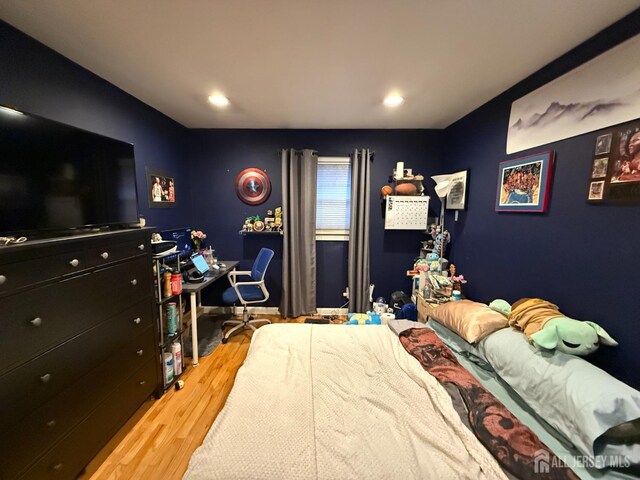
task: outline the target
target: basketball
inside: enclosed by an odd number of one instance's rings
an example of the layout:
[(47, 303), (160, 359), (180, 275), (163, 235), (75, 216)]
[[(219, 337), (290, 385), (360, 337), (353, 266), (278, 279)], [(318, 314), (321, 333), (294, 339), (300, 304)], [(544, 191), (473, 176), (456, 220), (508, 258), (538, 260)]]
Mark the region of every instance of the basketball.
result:
[(381, 189), (381, 194), (382, 198), (386, 198), (386, 196), (391, 195), (393, 191), (392, 187), (388, 185), (384, 185)]

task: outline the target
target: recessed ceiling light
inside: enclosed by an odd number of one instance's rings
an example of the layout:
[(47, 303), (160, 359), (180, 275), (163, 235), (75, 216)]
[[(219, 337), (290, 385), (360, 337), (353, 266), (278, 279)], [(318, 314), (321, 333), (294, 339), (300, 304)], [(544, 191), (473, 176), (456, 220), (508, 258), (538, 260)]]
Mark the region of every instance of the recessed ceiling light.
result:
[(5, 113), (10, 115), (14, 115), (18, 116), (19, 115), (23, 115), (23, 113), (10, 107), (0, 106), (0, 112)]
[(405, 99), (401, 96), (397, 95), (388, 95), (384, 100), (384, 105), (388, 107), (395, 107), (401, 105)]
[(230, 102), (228, 98), (223, 95), (219, 94), (215, 94), (208, 97), (209, 102), (218, 107), (223, 107), (228, 106)]

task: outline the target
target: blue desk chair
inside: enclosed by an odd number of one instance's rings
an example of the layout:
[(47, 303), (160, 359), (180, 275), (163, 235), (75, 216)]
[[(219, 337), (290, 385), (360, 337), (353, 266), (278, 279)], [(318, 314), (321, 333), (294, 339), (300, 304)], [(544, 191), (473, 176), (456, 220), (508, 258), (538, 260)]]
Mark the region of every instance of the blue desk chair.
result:
[[(222, 296), (224, 304), (229, 305), (236, 305), (239, 301), (243, 306), (243, 320), (230, 320), (223, 322), (223, 326), (230, 325), (235, 325), (235, 327), (230, 329), (222, 338), (222, 343), (226, 344), (230, 336), (236, 332), (247, 327), (256, 330), (255, 323), (260, 322), (272, 323), (267, 319), (250, 319), (250, 317), (247, 305), (257, 303), (265, 303), (269, 297), (269, 293), (266, 289), (264, 279), (266, 271), (275, 253), (271, 250), (263, 247), (256, 258), (250, 271), (232, 271), (227, 275), (232, 286), (224, 291)], [(237, 282), (236, 276), (245, 276), (250, 278), (250, 281)]]

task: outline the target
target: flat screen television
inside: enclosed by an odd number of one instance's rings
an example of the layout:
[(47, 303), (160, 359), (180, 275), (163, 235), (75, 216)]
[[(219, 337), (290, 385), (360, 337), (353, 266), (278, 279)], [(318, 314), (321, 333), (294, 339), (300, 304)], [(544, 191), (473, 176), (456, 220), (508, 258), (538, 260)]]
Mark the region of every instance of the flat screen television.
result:
[(50, 236), (103, 227), (127, 227), (138, 222), (138, 209), (133, 145), (84, 130), (5, 107), (0, 107), (0, 235)]

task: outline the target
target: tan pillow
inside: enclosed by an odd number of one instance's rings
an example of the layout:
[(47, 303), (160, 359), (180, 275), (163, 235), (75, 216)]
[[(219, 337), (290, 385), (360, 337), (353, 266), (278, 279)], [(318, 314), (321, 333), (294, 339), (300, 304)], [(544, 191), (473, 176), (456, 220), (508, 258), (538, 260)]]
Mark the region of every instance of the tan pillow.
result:
[(429, 304), (426, 313), (430, 318), (445, 326), (459, 335), (470, 343), (475, 343), (490, 334), (498, 330), (508, 326), (508, 321), (505, 316), (493, 310), (486, 305), (468, 300), (461, 300), (457, 301), (453, 301), (438, 305)]

